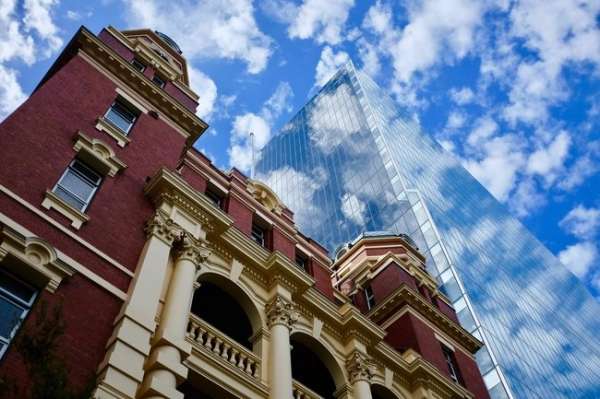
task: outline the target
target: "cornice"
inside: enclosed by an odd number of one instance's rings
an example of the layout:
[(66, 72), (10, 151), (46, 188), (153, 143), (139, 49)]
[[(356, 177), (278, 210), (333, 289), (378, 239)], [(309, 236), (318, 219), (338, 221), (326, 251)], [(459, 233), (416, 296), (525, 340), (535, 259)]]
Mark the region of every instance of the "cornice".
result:
[(146, 99), (156, 107), (161, 112), (169, 117), (180, 125), (188, 135), (188, 144), (191, 145), (209, 127), (205, 122), (181, 104), (173, 97), (150, 82), (145, 76), (99, 39), (92, 33), (85, 28), (81, 28), (75, 37), (75, 41), (81, 49), (104, 67), (128, 84), (135, 92), (143, 93)]
[(444, 314), (438, 309), (423, 299), (421, 295), (409, 287), (406, 283), (402, 283), (399, 288), (392, 292), (387, 298), (368, 313), (367, 317), (376, 322), (380, 323), (386, 319), (392, 311), (396, 310), (399, 304), (404, 303), (416, 310), (427, 319), (466, 348), (470, 353), (475, 353), (483, 344), (457, 323)]

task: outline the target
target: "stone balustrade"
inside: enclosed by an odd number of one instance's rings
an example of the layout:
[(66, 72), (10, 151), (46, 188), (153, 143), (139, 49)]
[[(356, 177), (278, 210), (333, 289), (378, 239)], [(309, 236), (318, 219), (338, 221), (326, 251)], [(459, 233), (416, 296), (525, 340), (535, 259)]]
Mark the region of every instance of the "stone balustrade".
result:
[(322, 397), (310, 389), (303, 385), (297, 381), (293, 380), (293, 399), (322, 399)]
[(202, 350), (222, 359), (256, 380), (260, 380), (260, 359), (253, 353), (235, 341), (228, 337), (223, 333), (203, 320), (192, 314), (190, 316), (187, 331), (187, 335), (188, 339)]

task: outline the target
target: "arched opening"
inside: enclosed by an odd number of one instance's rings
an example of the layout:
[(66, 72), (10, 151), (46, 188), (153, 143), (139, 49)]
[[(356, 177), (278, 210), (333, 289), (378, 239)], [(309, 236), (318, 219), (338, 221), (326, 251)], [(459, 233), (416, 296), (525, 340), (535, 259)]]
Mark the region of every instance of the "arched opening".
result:
[(398, 399), (398, 397), (389, 389), (384, 386), (377, 384), (372, 384), (371, 387), (372, 399)]
[(209, 274), (201, 276), (199, 280), (200, 286), (194, 294), (191, 311), (195, 315), (251, 351), (253, 347), (251, 340), (252, 336), (260, 327), (260, 316), (251, 301), (237, 285), (226, 279), (216, 275)]
[(292, 376), (294, 380), (318, 394), (325, 399), (333, 399), (338, 386), (341, 386), (343, 382), (343, 375), (336, 361), (323, 345), (313, 338), (307, 335), (300, 333), (295, 333), (290, 337), (292, 349), (291, 351), (292, 369)]

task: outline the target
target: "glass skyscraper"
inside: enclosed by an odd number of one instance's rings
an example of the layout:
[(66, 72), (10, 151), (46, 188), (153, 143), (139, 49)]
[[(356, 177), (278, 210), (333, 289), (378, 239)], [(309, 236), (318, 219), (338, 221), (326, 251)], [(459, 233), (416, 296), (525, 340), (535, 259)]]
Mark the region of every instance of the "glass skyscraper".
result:
[(291, 119), (262, 151), (256, 166), (256, 178), (268, 183), (295, 213), (295, 219), (301, 229), (328, 247), (332, 254), (337, 246), (352, 240), (364, 231), (384, 230), (409, 234), (426, 257), (429, 272), (439, 280), (445, 293), (453, 302), (462, 325), (486, 344), (476, 357), (492, 398), (600, 398), (600, 306), (576, 278), (516, 219), (448, 153), (367, 76), (348, 63)]

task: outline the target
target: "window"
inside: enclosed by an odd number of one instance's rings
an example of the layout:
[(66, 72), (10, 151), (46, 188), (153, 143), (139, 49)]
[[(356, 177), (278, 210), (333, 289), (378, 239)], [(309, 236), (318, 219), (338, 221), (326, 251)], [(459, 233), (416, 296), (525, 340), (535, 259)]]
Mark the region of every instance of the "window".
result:
[(264, 247), (266, 246), (266, 232), (264, 228), (253, 222), (252, 227), (251, 233), (251, 237), (255, 242)]
[(6, 272), (0, 270), (0, 358), (4, 355), (8, 346), (31, 307), (38, 291), (24, 283)]
[(144, 71), (146, 67), (143, 63), (138, 60), (134, 58), (131, 62), (132, 66), (140, 72), (144, 72)]
[(370, 310), (375, 306), (375, 297), (371, 286), (367, 285), (364, 289), (365, 299), (366, 299), (367, 309)]
[(126, 134), (128, 134), (136, 119), (138, 114), (133, 107), (129, 105), (124, 101), (118, 98), (112, 105), (106, 113), (105, 118), (114, 126), (119, 129)]
[(455, 361), (454, 352), (448, 347), (443, 344), (440, 344), (442, 349), (443, 354), (447, 364), (449, 373), (451, 378), (454, 382), (459, 383), (459, 379), (458, 368)]
[(295, 260), (296, 265), (301, 269), (308, 272), (308, 263), (309, 261), (307, 256), (302, 253), (298, 251), (296, 251)]
[(213, 203), (217, 208), (223, 209), (224, 201), (224, 195), (219, 192), (211, 187), (210, 186), (206, 188), (205, 194)]
[(68, 204), (81, 211), (85, 211), (102, 180), (102, 176), (78, 159), (74, 159), (70, 164), (52, 191)]
[(161, 76), (155, 74), (152, 79), (152, 82), (159, 87), (162, 88), (165, 86), (165, 80), (160, 77)]

